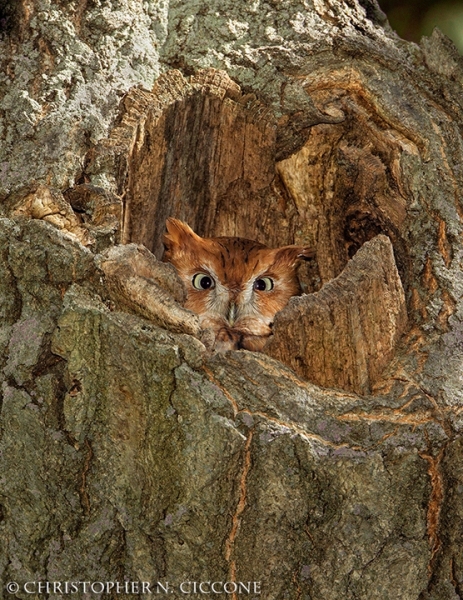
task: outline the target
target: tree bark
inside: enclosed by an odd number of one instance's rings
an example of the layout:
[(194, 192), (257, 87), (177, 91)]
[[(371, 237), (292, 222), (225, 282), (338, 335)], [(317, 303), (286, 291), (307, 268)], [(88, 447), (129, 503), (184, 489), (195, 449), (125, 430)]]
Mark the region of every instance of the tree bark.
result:
[[(463, 596), (462, 484), (463, 327), (462, 240), (463, 142), (462, 61), (452, 44), (437, 31), (418, 46), (396, 38), (374, 0), (286, 0), (282, 2), (179, 2), (19, 2), (1, 14), (0, 68), (0, 334), (1, 380), (0, 597), (65, 597), (64, 582), (74, 582), (77, 597), (145, 597), (166, 591), (179, 599), (201, 582), (228, 582), (231, 597), (266, 598), (449, 600)], [(273, 337), (263, 353), (241, 351), (212, 355), (195, 316), (182, 308), (183, 290), (162, 259), (162, 234), (167, 216), (183, 218), (202, 235), (240, 235), (274, 246), (292, 243), (314, 245), (318, 255), (299, 271), (304, 293), (276, 317)]]

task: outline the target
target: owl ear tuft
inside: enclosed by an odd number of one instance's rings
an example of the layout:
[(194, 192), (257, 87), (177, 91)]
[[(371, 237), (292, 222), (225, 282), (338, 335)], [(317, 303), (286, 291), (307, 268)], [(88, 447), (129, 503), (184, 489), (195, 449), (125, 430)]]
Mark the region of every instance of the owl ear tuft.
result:
[(307, 247), (291, 245), (292, 246), (287, 246), (277, 249), (275, 257), (275, 263), (285, 264), (292, 267), (301, 259), (303, 260), (307, 260), (315, 256), (315, 250), (311, 247)]
[(300, 251), (298, 255), (297, 254), (297, 258), (300, 258), (304, 260), (307, 260), (315, 257), (316, 253), (315, 249), (312, 247), (300, 247), (299, 249)]
[(189, 225), (175, 218), (167, 218), (166, 225), (167, 232), (163, 238), (163, 242), (166, 248), (166, 252), (169, 256), (186, 249), (190, 249), (191, 245), (197, 243), (202, 239), (189, 227)]

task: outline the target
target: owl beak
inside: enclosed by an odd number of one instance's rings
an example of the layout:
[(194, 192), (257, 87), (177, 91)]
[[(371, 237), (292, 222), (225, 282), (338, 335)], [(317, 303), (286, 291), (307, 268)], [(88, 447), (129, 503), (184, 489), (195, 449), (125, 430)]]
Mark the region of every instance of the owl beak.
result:
[(227, 319), (231, 326), (233, 326), (236, 320), (237, 308), (235, 303), (230, 303), (227, 316)]

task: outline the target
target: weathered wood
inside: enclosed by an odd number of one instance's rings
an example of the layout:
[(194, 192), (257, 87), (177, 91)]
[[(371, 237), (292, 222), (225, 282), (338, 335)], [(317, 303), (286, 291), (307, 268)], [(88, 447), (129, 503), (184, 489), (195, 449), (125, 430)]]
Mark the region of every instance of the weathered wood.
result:
[[(438, 31), (417, 47), (395, 37), (374, 0), (196, 1), (109, 0), (102, 2), (15, 2), (7, 17), (18, 20), (0, 34), (0, 390), (0, 597), (8, 582), (19, 582), (18, 598), (27, 597), (25, 581), (169, 581), (174, 598), (182, 581), (259, 581), (264, 599), (448, 600), (462, 594), (463, 554), (462, 521), (463, 289), (462, 282), (463, 99), (461, 57)], [(322, 315), (337, 314), (353, 280), (339, 286), (378, 233), (390, 238), (404, 291), (409, 325), (385, 370), (363, 368), (372, 391), (361, 396), (304, 381), (293, 370), (263, 353), (239, 352), (209, 355), (194, 336), (170, 332), (149, 320), (158, 316), (151, 256), (125, 255), (134, 247), (116, 248), (114, 270), (105, 275), (97, 252), (119, 240), (110, 219), (120, 220), (125, 242), (144, 243), (161, 255), (160, 233), (167, 213), (187, 219), (204, 235), (245, 235), (271, 245), (293, 243), (317, 246), (317, 260), (305, 274), (305, 290), (323, 295), (334, 286), (337, 296)], [(394, 277), (388, 269), (389, 285), (374, 278), (355, 280), (369, 294), (392, 295)], [(37, 201), (14, 204), (30, 186), (49, 190)], [(96, 239), (87, 248), (69, 231), (76, 224)], [(96, 190), (109, 213), (94, 227)], [(124, 213), (117, 217), (117, 198)]]
[[(382, 106), (359, 66), (354, 63), (347, 67), (323, 68), (297, 78), (285, 88), (285, 94), (311, 94), (303, 111), (289, 111), (278, 119), (270, 109), (251, 95), (243, 95), (240, 89), (224, 72), (208, 68), (187, 79), (176, 69), (160, 77), (151, 92), (135, 88), (124, 99), (119, 121), (109, 136), (89, 152), (80, 181), (86, 181), (105, 171), (114, 175), (123, 209), (120, 224), (122, 241), (141, 243), (161, 257), (165, 217), (172, 215), (185, 219), (204, 235), (224, 234), (255, 238), (268, 244), (303, 243), (317, 247), (317, 261), (299, 268), (303, 292), (313, 292), (342, 273), (349, 260), (366, 241), (383, 232), (392, 242), (400, 277), (408, 298), (408, 311), (414, 323), (423, 311), (417, 291), (415, 266), (408, 243), (407, 202), (410, 175), (403, 167), (406, 161), (428, 160), (430, 148), (421, 134), (398, 116), (407, 109), (413, 118), (421, 117), (420, 108)], [(361, 353), (353, 330), (342, 335), (346, 348), (357, 347), (349, 376), (339, 376), (340, 368), (314, 367), (312, 353), (318, 354), (316, 347), (310, 347), (298, 335), (290, 353), (282, 350), (287, 338), (277, 326), (271, 346), (280, 349), (277, 354), (301, 374), (324, 385), (366, 391), (392, 356), (392, 351), (385, 352), (382, 361), (375, 359), (375, 343), (362, 338), (364, 347)], [(98, 211), (92, 210), (91, 190), (99, 189), (84, 183), (65, 192), (77, 210), (91, 213), (94, 224), (113, 223), (117, 215), (117, 202), (100, 201)], [(156, 288), (141, 294), (138, 303), (142, 314), (155, 314), (145, 304), (154, 304), (157, 294), (162, 305), (161, 291)], [(440, 220), (438, 248), (448, 266), (452, 260), (444, 224)], [(424, 302), (436, 292), (429, 259), (424, 272)], [(447, 307), (441, 312), (440, 321), (450, 318), (453, 309), (449, 294), (442, 295)], [(395, 344), (399, 334), (391, 336)], [(330, 294), (339, 293), (331, 286)], [(378, 305), (386, 299), (377, 297)]]
[(35, 186), (29, 186), (17, 192), (8, 198), (7, 211), (11, 216), (22, 216), (35, 219), (41, 219), (74, 236), (85, 246), (91, 245), (95, 242), (89, 230), (82, 226), (82, 222), (72, 209), (59, 190), (54, 190), (42, 184)]
[(62, 192), (42, 184), (30, 184), (10, 195), (4, 205), (4, 209), (7, 215), (14, 217), (19, 216), (46, 221), (61, 230), (69, 233), (77, 239), (85, 246), (91, 247), (93, 251), (98, 252), (119, 241), (122, 203), (119, 198), (101, 188), (86, 184), (74, 186)]
[(274, 246), (292, 242), (298, 213), (275, 171), (276, 123), (271, 110), (252, 95), (243, 95), (239, 87), (222, 71), (206, 69), (187, 80), (177, 71), (170, 71), (159, 78), (151, 92), (133, 89), (124, 100), (120, 122), (108, 139), (90, 152), (84, 177), (91, 177), (110, 156), (115, 155), (118, 191), (124, 198), (124, 214), (122, 228), (122, 241), (142, 243), (160, 258), (163, 252), (162, 237), (167, 217), (173, 215), (187, 222), (201, 235), (237, 235), (261, 241)]
[(98, 264), (105, 274), (108, 293), (115, 304), (120, 308), (133, 311), (146, 317), (158, 325), (175, 332), (185, 333), (198, 336), (200, 332), (199, 317), (178, 305), (184, 300), (183, 286), (172, 265), (158, 262), (152, 254), (144, 247), (131, 244), (124, 246), (115, 246), (99, 257)]
[[(123, 241), (141, 243), (162, 257), (162, 235), (166, 218), (171, 215), (186, 220), (203, 235), (235, 235), (257, 239), (269, 245), (293, 243), (314, 245), (317, 259), (299, 268), (303, 292), (314, 292), (341, 273), (351, 257), (370, 239), (382, 232), (392, 240), (402, 276), (408, 283), (408, 257), (402, 230), (406, 214), (406, 194), (399, 165), (400, 152), (418, 153), (416, 143), (380, 117), (372, 118), (376, 107), (364, 101), (362, 92), (365, 82), (349, 79), (345, 70), (308, 76), (297, 83), (300, 95), (310, 92), (313, 98), (310, 110), (277, 120), (262, 103), (241, 94), (240, 88), (223, 72), (208, 68), (187, 80), (177, 71), (168, 72), (158, 80), (151, 93), (134, 89), (125, 98), (120, 121), (108, 139), (91, 154), (85, 171), (90, 174), (110, 149), (124, 168), (119, 173), (118, 193), (124, 198)], [(391, 334), (385, 336), (381, 352), (377, 347), (382, 326), (373, 324), (381, 310), (368, 312), (361, 325), (364, 335), (339, 324), (332, 336), (309, 344), (299, 331), (288, 341), (287, 328), (276, 326), (269, 352), (293, 367), (299, 374), (322, 385), (366, 392), (392, 357), (392, 350), (404, 329), (404, 296), (397, 297), (388, 286), (401, 287), (400, 278), (386, 251), (384, 265), (377, 259), (370, 265), (373, 280), (380, 281), (386, 271), (394, 280), (367, 291), (365, 283), (356, 290), (356, 277), (350, 283), (350, 296), (366, 299), (366, 307), (386, 307), (394, 295)], [(305, 300), (307, 314), (314, 313), (314, 305), (330, 295), (333, 305), (345, 306), (345, 293), (342, 287), (331, 285), (323, 296)], [(309, 336), (311, 317), (302, 320)], [(347, 103), (346, 89), (354, 90)], [(318, 345), (327, 342), (323, 353)]]
[(335, 387), (367, 395), (393, 356), (396, 344), (406, 328), (407, 318), (404, 292), (396, 267), (391, 243), (386, 236), (380, 235), (365, 243), (348, 263), (342, 273), (313, 294), (293, 298), (287, 307), (275, 317), (273, 335), (264, 352), (290, 366), (302, 377), (324, 387)]

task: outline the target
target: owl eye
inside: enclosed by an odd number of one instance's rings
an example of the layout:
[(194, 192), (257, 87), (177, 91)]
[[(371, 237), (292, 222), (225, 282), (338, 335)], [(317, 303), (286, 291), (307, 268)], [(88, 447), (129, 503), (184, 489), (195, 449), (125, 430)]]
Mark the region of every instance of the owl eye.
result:
[(213, 278), (206, 274), (202, 273), (198, 273), (193, 276), (192, 280), (192, 284), (195, 289), (200, 290), (206, 290), (211, 289), (215, 287), (215, 283)]
[(273, 289), (274, 285), (274, 283), (272, 279), (268, 277), (261, 277), (263, 278), (256, 279), (254, 283), (254, 289), (260, 291), (269, 291)]

